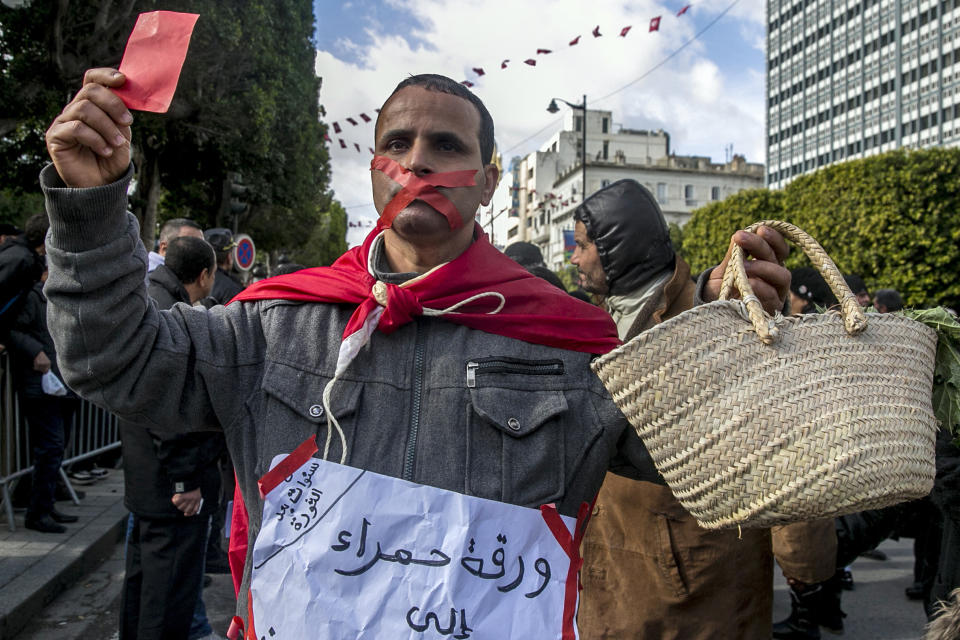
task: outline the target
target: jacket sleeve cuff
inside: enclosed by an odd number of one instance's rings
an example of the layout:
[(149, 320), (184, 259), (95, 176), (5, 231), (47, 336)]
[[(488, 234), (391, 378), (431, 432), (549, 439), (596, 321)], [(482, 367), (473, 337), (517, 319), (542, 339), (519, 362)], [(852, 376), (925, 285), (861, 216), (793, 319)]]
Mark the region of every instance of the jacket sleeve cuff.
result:
[(99, 247), (123, 235), (127, 228), (127, 190), (133, 175), (133, 164), (129, 167), (125, 175), (113, 183), (97, 187), (85, 188), (70, 188), (65, 185), (53, 165), (49, 164), (40, 172), (40, 184), (45, 197), (46, 208), (50, 219), (50, 238), (53, 245), (68, 252), (79, 252)]
[(200, 483), (198, 479), (194, 477), (187, 477), (176, 480), (174, 480), (172, 484), (173, 494), (189, 492), (200, 488)]
[(693, 306), (699, 306), (705, 303), (703, 296), (706, 284), (708, 282), (710, 275), (715, 267), (712, 267), (705, 270), (698, 276), (693, 301)]

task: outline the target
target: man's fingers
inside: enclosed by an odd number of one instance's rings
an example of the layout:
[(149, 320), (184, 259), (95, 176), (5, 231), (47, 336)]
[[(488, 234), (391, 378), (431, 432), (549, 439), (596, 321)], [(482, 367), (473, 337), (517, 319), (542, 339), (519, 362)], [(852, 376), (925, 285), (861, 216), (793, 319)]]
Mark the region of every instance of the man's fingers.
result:
[(789, 289), (790, 279), (790, 271), (775, 263), (753, 260), (745, 263), (747, 275), (755, 294), (761, 302), (767, 312), (771, 314), (781, 310)]
[(125, 76), (116, 69), (112, 68), (93, 68), (87, 70), (84, 75), (83, 82), (84, 85), (94, 83), (114, 88), (122, 86), (125, 82)]
[(74, 114), (90, 116), (95, 110), (104, 114), (118, 131), (122, 128), (128, 127), (133, 121), (132, 116), (123, 101), (109, 89), (98, 84), (88, 84), (83, 87), (60, 115), (60, 119), (72, 119)]
[(47, 131), (47, 140), (48, 148), (54, 153), (80, 145), (87, 148), (104, 157), (110, 157), (113, 153), (113, 147), (102, 138), (97, 132), (81, 121), (77, 120), (55, 124)]
[(757, 230), (757, 234), (762, 237), (773, 250), (777, 258), (777, 262), (782, 264), (789, 255), (790, 250), (786, 241), (780, 233), (770, 227), (762, 226)]
[[(733, 241), (737, 244), (750, 256), (758, 260), (766, 261), (775, 263), (779, 262), (777, 254), (764, 237), (754, 233), (750, 233), (743, 231), (737, 231), (733, 237)], [(777, 232), (769, 230), (773, 233)]]

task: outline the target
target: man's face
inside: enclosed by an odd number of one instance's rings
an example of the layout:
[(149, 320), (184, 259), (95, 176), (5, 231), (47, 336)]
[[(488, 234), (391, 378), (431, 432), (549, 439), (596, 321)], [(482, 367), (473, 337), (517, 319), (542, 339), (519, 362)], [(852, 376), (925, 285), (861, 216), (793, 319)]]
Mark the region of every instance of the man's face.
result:
[(578, 283), (581, 288), (591, 293), (603, 295), (607, 294), (609, 290), (596, 244), (589, 237), (585, 226), (582, 222), (576, 221), (574, 237), (576, 245), (570, 262), (578, 267), (579, 275)]
[[(431, 240), (440, 242), (456, 233), (473, 234), (473, 222), (478, 206), (488, 204), (496, 186), (499, 171), (493, 164), (485, 164), (481, 157), (479, 140), (480, 116), (473, 104), (459, 97), (410, 85), (399, 91), (389, 100), (380, 113), (376, 136), (376, 154), (393, 160), (420, 178), (435, 173), (472, 169), (477, 171), (475, 186), (451, 188), (439, 187), (438, 191), (452, 201), (462, 218), (464, 226), (452, 231), (446, 217), (429, 205), (419, 200), (414, 200), (394, 218), (391, 229), (403, 238), (422, 242)], [(379, 171), (371, 171), (375, 207), (380, 214), (402, 187)]]

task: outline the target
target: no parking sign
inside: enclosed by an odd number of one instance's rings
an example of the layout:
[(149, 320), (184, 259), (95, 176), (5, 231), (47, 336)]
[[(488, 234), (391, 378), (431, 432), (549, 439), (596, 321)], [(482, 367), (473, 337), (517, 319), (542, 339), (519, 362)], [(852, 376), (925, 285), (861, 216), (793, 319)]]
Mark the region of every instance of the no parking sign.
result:
[(234, 249), (234, 262), (237, 268), (245, 272), (250, 270), (254, 263), (256, 255), (255, 245), (251, 237), (245, 234), (237, 234), (235, 238), (236, 245)]

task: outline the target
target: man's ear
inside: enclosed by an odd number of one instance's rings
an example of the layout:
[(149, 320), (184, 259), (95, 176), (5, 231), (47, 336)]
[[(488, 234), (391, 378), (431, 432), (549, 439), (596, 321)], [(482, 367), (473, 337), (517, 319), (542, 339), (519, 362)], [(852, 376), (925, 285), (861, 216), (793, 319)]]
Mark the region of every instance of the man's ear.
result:
[(498, 184), (500, 173), (496, 165), (491, 163), (483, 166), (483, 171), (485, 179), (484, 187), (481, 196), (481, 205), (488, 206)]

